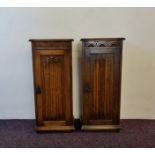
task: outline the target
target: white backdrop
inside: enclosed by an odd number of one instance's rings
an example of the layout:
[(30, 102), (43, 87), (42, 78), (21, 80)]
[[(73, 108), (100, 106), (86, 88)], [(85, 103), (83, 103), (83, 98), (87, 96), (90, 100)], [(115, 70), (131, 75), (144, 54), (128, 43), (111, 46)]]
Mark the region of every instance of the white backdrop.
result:
[(124, 37), (127, 39), (124, 43), (123, 55), (122, 88), (121, 118), (138, 118), (155, 119), (155, 41), (155, 8), (0, 8), (0, 89), (0, 119), (30, 119), (35, 117), (34, 112), (33, 83), (32, 73), (31, 48), (30, 42), (27, 41), (31, 38), (74, 38), (73, 47), (73, 103), (74, 107), (73, 111), (76, 118), (79, 118), (79, 105), (80, 103), (79, 98), (78, 63), (78, 59), (80, 51), (80, 38), (87, 37)]

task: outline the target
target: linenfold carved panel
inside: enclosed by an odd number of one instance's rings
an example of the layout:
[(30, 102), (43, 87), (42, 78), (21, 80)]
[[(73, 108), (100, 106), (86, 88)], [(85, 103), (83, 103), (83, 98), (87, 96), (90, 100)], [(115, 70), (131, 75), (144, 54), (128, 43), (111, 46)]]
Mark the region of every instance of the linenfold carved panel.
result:
[(85, 47), (119, 47), (121, 45), (119, 41), (103, 41), (99, 40), (101, 41), (97, 40), (95, 41), (86, 41), (85, 43)]

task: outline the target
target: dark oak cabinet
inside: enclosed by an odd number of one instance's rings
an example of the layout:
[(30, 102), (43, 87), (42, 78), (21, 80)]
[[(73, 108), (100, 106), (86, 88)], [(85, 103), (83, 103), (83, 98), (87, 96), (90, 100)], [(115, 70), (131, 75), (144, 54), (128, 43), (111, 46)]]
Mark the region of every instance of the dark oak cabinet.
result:
[(74, 130), (73, 123), (72, 100), (72, 43), (73, 39), (31, 39), (32, 47), (33, 64), (34, 78), (35, 105), (36, 115), (36, 131), (70, 131)]
[(120, 109), (121, 75), (121, 68), (122, 50), (122, 46), (124, 38), (95, 38), (93, 39), (81, 39), (82, 43), (82, 100), (82, 130), (120, 130)]

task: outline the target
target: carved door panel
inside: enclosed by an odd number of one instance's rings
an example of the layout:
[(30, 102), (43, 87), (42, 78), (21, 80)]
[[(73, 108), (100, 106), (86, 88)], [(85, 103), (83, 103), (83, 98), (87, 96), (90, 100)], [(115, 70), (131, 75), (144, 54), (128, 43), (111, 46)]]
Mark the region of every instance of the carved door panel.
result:
[(41, 50), (37, 52), (35, 52), (35, 80), (35, 85), (37, 105), (37, 109), (38, 119), (37, 121), (38, 125), (49, 125), (47, 124), (69, 125), (71, 121), (72, 116), (70, 108), (70, 102), (71, 102), (67, 92), (71, 91), (70, 90), (70, 86), (69, 82), (70, 78), (69, 67), (69, 62), (68, 58), (65, 53), (64, 55), (64, 50)]
[(114, 82), (113, 84), (114, 78), (114, 65), (113, 58), (114, 58), (113, 54), (93, 54), (93, 55), (86, 57), (84, 63), (83, 77), (84, 83), (83, 88), (84, 86), (84, 91), (83, 104), (84, 102), (83, 109), (83, 123), (86, 124), (94, 125), (103, 124), (112, 124), (114, 120), (112, 119), (114, 118), (113, 113), (113, 92), (114, 92), (113, 88)]

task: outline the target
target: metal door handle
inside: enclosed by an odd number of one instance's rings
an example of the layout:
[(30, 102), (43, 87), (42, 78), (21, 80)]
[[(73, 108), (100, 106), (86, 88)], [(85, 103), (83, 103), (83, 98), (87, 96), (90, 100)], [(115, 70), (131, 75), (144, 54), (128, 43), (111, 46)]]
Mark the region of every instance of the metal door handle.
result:
[(88, 85), (86, 85), (84, 90), (86, 91), (84, 92), (90, 92), (92, 90), (90, 86)]
[(35, 90), (36, 94), (41, 94), (41, 90), (40, 86), (37, 86)]

